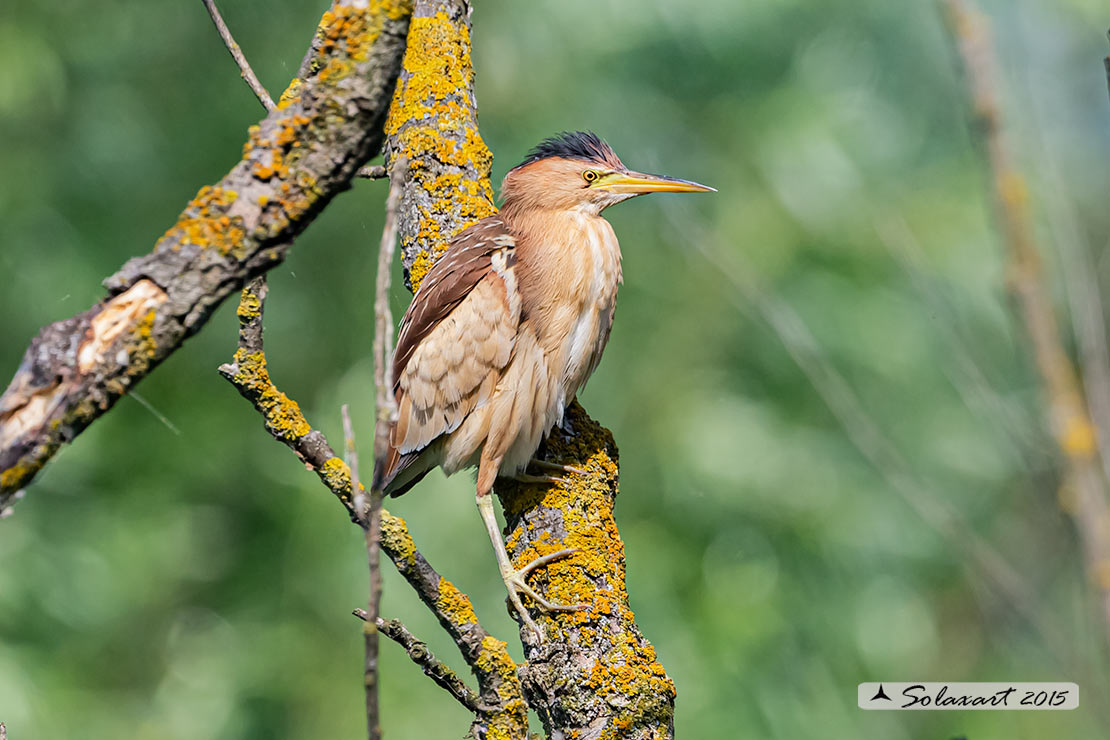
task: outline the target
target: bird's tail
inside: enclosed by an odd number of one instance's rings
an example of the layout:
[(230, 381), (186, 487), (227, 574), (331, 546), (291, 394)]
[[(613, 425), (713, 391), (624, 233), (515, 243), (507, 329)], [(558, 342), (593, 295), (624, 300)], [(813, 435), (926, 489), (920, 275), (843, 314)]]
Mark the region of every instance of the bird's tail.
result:
[(415, 465), (421, 456), (420, 452), (414, 452), (403, 454), (390, 445), (385, 455), (376, 458), (372, 484), (375, 490), (380, 491), (393, 497), (399, 496), (411, 489), (429, 472), (430, 468), (422, 465)]

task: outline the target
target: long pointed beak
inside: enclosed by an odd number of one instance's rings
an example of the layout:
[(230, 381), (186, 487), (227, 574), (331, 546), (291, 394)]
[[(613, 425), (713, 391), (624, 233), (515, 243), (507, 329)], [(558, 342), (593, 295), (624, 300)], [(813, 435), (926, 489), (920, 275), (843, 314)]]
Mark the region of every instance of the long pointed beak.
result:
[(611, 174), (594, 187), (612, 192), (642, 194), (660, 192), (717, 192), (716, 189), (690, 181), (658, 175), (633, 172)]

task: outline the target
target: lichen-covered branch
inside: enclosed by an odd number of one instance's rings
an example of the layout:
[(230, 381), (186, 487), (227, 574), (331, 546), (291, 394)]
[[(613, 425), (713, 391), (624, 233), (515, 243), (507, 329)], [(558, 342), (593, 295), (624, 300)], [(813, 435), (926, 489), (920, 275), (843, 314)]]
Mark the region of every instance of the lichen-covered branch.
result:
[(405, 55), (386, 123), (386, 153), (387, 163), (403, 157), (409, 165), (401, 200), (400, 217), (401, 252), (406, 282), (414, 293), (426, 273), (446, 249), (450, 238), (461, 230), (496, 211), (490, 179), (492, 155), (479, 134), (470, 51), (470, 7), (466, 0), (416, 0)]
[[(380, 546), (456, 644), (478, 680), (482, 708), (476, 715), (471, 729), (475, 737), (508, 740), (524, 740), (527, 735), (527, 713), (516, 665), (506, 649), (506, 644), (490, 635), (479, 623), (469, 598), (428, 564), (416, 547), (403, 520), (380, 508)], [(265, 280), (253, 280), (242, 292), (238, 313), (240, 324), (239, 342), (232, 363), (221, 366), (220, 371), (262, 416), (267, 431), (295, 452), (304, 465), (314, 472), (343, 505), (352, 521), (365, 529), (367, 525), (355, 503), (355, 495), (366, 497), (367, 493), (361, 486), (354, 490), (350, 468), (334, 451), (323, 434), (312, 428), (296, 403), (277, 388), (269, 377), (262, 339), (262, 322), (266, 293)]]
[[(571, 433), (556, 429), (547, 445), (547, 457), (585, 470), (587, 475), (557, 486), (499, 482), (495, 489), (506, 512), (510, 533), (506, 546), (517, 567), (538, 556), (566, 547), (579, 547), (583, 552), (548, 565), (532, 576), (532, 586), (555, 602), (593, 604), (589, 611), (548, 615), (533, 611), (533, 618), (550, 624), (547, 641), (537, 645), (530, 631), (522, 631), (527, 661), (520, 671), (530, 706), (538, 713), (550, 738), (670, 738), (673, 734), (674, 686), (635, 624), (625, 588), (624, 551), (612, 514), (617, 488), (617, 459), (611, 435), (575, 404), (566, 413)], [(387, 121), (387, 157), (405, 156), (409, 163), (409, 179), (402, 199), (400, 231), (403, 263), (411, 288), (415, 289), (453, 235), (495, 210), (489, 181), (491, 157), (478, 132), (471, 65), (469, 7), (463, 0), (417, 0), (402, 70)]]
[(505, 510), (508, 531), (507, 549), (516, 567), (563, 548), (578, 548), (580, 553), (550, 563), (530, 578), (531, 585), (552, 602), (591, 605), (589, 610), (548, 614), (534, 609), (531, 614), (548, 635), (559, 635), (557, 640), (525, 642), (526, 662), (521, 671), (526, 697), (541, 719), (550, 737), (654, 739), (672, 737), (675, 687), (635, 623), (625, 583), (625, 551), (613, 516), (619, 476), (617, 450), (610, 432), (594, 421), (576, 401), (567, 410), (564, 425), (553, 430), (546, 443), (546, 460), (582, 469), (587, 475), (570, 474), (564, 483), (553, 485), (526, 485), (502, 478), (495, 489)]
[[(375, 622), (378, 630), (402, 647), (410, 659), (430, 678), (438, 685), (447, 691), (466, 708), (475, 714), (486, 710), (477, 694), (448, 666), (436, 657), (428, 648), (427, 644), (415, 637), (400, 620), (379, 618)], [(357, 609), (353, 613), (365, 622), (372, 618), (365, 610)]]
[(1066, 476), (1063, 505), (1074, 518), (1083, 550), (1090, 585), (1097, 598), (1107, 634), (1110, 638), (1110, 501), (1099, 458), (1097, 434), (1081, 391), (1076, 372), (1061, 336), (1055, 308), (1045, 280), (1041, 258), (1036, 246), (1026, 183), (1014, 165), (1004, 139), (1000, 111), (995, 91), (994, 57), (984, 16), (961, 0), (944, 0), (945, 17), (963, 63), (972, 105), (985, 146), (991, 188), (1008, 265), (1007, 287), (1027, 335), (1036, 369), (1039, 373), (1049, 429), (1055, 439)]
[(105, 282), (109, 295), (86, 312), (46, 327), (33, 340), (0, 403), (0, 510), (34, 476), (62, 445), (68, 443), (202, 326), (215, 308), (249, 279), (281, 262), (293, 240), (381, 147), (383, 122), (398, 73), (411, 11), (411, 0), (354, 0), (334, 3), (318, 27), (306, 65), (307, 73), (291, 84), (272, 113), (251, 129), (240, 160), (220, 182), (202, 188), (147, 256), (132, 259)]

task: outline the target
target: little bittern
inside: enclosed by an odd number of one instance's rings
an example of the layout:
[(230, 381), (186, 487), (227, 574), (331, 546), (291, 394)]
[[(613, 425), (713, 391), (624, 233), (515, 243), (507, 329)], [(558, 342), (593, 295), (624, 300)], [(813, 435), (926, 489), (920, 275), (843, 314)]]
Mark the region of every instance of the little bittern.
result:
[[(567, 133), (545, 140), (504, 177), (501, 213), (484, 219), (455, 236), (442, 258), (427, 273), (402, 321), (393, 360), (394, 391), (399, 415), (391, 430), (388, 453), (376, 464), (376, 488), (395, 496), (404, 493), (437, 465), (447, 474), (477, 465), (477, 503), (493, 544), (511, 604), (538, 636), (539, 630), (522, 605), (521, 592), (546, 611), (581, 608), (549, 603), (525, 583), (527, 573), (573, 551), (564, 549), (515, 570), (510, 562), (494, 514), (490, 493), (496, 476), (551, 481), (559, 478), (524, 474), (543, 440), (598, 365), (610, 333), (618, 288), (622, 281), (620, 245), (609, 223), (600, 216), (603, 209), (638, 195), (655, 192), (706, 192), (714, 189), (688, 181), (630, 171), (607, 144), (592, 133)], [(568, 471), (560, 466), (539, 462), (543, 468)]]

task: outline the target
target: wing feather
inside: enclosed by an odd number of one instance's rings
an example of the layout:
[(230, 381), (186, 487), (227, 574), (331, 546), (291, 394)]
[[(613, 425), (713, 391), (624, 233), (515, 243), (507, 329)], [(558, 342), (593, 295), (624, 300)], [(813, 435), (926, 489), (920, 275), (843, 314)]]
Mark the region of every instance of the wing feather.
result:
[[(486, 219), (458, 235), (442, 258), (429, 271), (401, 323), (393, 363), (394, 391), (398, 404), (398, 419), (392, 430), (389, 452), (384, 459), (379, 484), (386, 488), (403, 467), (420, 464), (421, 452), (433, 446), (440, 438), (458, 429), (473, 410), (486, 404), (494, 394), (498, 382), (512, 355), (520, 319), (520, 302), (511, 268), (515, 262), (513, 238), (497, 216)], [(429, 458), (422, 465), (437, 464)]]

